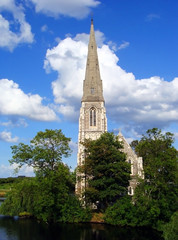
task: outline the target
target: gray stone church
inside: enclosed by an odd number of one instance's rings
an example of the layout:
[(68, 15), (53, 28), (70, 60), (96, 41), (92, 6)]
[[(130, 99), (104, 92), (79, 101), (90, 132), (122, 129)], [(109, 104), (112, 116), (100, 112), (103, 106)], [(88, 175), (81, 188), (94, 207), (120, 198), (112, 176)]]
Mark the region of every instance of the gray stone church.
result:
[[(86, 68), (85, 79), (83, 83), (83, 96), (81, 101), (81, 105), (79, 121), (78, 149), (77, 164), (79, 167), (83, 164), (85, 160), (84, 153), (84, 148), (81, 142), (84, 142), (85, 139), (90, 139), (95, 140), (100, 137), (101, 134), (107, 131), (107, 122), (105, 104), (103, 93), (102, 81), (100, 76), (99, 61), (98, 62), (97, 48), (94, 29), (93, 20), (91, 20), (90, 38), (89, 40), (87, 61)], [(126, 140), (120, 132), (118, 136), (119, 141), (122, 141), (123, 145), (122, 151), (126, 152), (127, 157), (126, 161), (128, 161), (131, 165), (131, 179), (129, 183), (128, 192), (129, 196), (134, 194), (134, 190), (138, 181), (138, 177), (140, 178), (144, 178), (142, 158), (137, 156), (133, 151), (129, 145)], [(85, 189), (86, 184), (85, 181), (85, 176), (80, 175), (80, 180), (77, 180), (76, 187), (76, 194), (81, 194)]]

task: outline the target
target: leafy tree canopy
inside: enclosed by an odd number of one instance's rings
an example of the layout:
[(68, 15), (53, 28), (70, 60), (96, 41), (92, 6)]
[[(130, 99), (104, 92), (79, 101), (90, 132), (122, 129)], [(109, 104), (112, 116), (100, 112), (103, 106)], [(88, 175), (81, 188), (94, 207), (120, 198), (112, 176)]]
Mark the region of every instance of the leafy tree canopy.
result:
[(72, 176), (70, 172), (68, 167), (62, 163), (59, 163), (55, 171), (51, 171), (45, 176), (39, 176), (29, 179), (25, 179), (13, 187), (12, 191), (8, 194), (7, 198), (3, 203), (0, 208), (0, 212), (5, 215), (16, 216), (24, 214), (31, 216), (43, 221), (48, 222), (74, 222), (89, 221), (91, 217), (89, 209), (83, 209), (78, 199), (73, 194), (73, 183)]
[(26, 164), (33, 167), (37, 172), (46, 173), (51, 170), (53, 171), (59, 165), (57, 164), (61, 162), (63, 156), (64, 157), (68, 157), (69, 156), (71, 151), (70, 150), (69, 146), (70, 138), (65, 137), (61, 130), (51, 130), (47, 129), (43, 132), (41, 131), (37, 133), (37, 135), (31, 140), (29, 145), (23, 144), (25, 143), (20, 143), (11, 147), (12, 151), (12, 158), (10, 161), (11, 164), (16, 163), (18, 164), (19, 168)]
[(127, 188), (129, 183), (130, 175), (130, 164), (126, 162), (126, 156), (121, 150), (123, 145), (118, 140), (117, 136), (112, 133), (107, 132), (102, 134), (99, 139), (95, 140), (87, 140), (83, 143), (84, 149), (85, 161), (79, 170), (85, 177), (84, 181), (86, 182), (85, 200), (96, 205), (97, 205), (98, 209), (104, 209), (110, 204), (116, 201), (116, 199), (125, 194), (127, 194)]
[(164, 186), (175, 184), (177, 169), (178, 151), (175, 149), (173, 145), (172, 145), (174, 141), (173, 134), (169, 132), (167, 132), (163, 134), (160, 129), (154, 128), (153, 129), (149, 129), (146, 133), (141, 139), (135, 148), (135, 150), (138, 155), (143, 157), (143, 161), (145, 176), (145, 180), (150, 183), (157, 183), (157, 187), (160, 183), (162, 185), (167, 184)]
[(178, 219), (178, 211), (176, 211), (171, 217), (171, 219), (169, 223), (165, 225), (163, 231), (163, 235), (165, 240), (177, 240), (178, 238), (178, 225), (177, 227)]
[[(136, 187), (134, 196), (132, 198), (126, 197), (120, 199), (115, 203), (107, 208), (105, 215), (106, 222), (118, 225), (141, 226), (150, 226), (160, 230), (165, 229), (164, 234), (168, 240), (171, 235), (175, 237), (169, 239), (175, 239), (176, 234), (172, 234), (176, 227), (177, 213), (173, 215), (173, 213), (177, 211), (177, 162), (178, 158), (177, 151), (173, 145), (174, 140), (172, 132), (162, 133), (162, 131), (156, 128), (148, 130), (143, 136), (140, 141), (134, 141), (131, 145), (135, 150), (138, 155), (143, 157), (143, 162), (145, 175), (145, 179), (140, 179), (140, 184)], [(172, 215), (173, 216), (171, 222), (165, 226), (165, 223), (169, 222)]]
[[(150, 225), (158, 225), (159, 221), (163, 223), (169, 221), (170, 217), (177, 208), (176, 204), (177, 188), (177, 172), (178, 152), (173, 145), (174, 141), (173, 134), (169, 132), (164, 133), (160, 130), (156, 128), (148, 130), (135, 147), (135, 151), (136, 151), (138, 155), (143, 157), (143, 163), (145, 175), (145, 179), (141, 183), (136, 190), (134, 198), (139, 211), (144, 206), (145, 215), (144, 219), (150, 219), (149, 222)], [(143, 218), (141, 221), (144, 222)]]

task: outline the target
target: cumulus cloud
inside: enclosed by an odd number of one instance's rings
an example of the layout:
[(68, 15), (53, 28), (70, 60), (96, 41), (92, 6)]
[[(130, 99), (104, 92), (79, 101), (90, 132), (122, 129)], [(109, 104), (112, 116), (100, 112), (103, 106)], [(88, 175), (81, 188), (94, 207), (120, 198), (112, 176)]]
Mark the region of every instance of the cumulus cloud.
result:
[(80, 104), (80, 100), (82, 91), (82, 80), (84, 77), (84, 73), (86, 58), (86, 43), (79, 41), (72, 40), (71, 38), (67, 38), (60, 42), (57, 46), (52, 49), (48, 49), (46, 54), (46, 58), (44, 66), (48, 73), (52, 70), (58, 71), (59, 77), (57, 80), (52, 83), (53, 94), (55, 98), (55, 102), (60, 105), (58, 109), (64, 116), (72, 117), (76, 117)]
[(98, 6), (100, 2), (95, 0), (76, 0), (78, 1), (70, 0), (30, 0), (35, 6), (36, 12), (42, 12), (50, 16), (54, 16), (56, 17), (62, 15), (76, 18), (81, 19), (85, 17), (89, 14), (91, 10), (90, 9)]
[[(146, 79), (136, 79), (133, 73), (128, 73), (119, 66), (119, 59), (113, 50), (111, 50), (107, 44), (102, 44), (98, 51), (101, 75), (103, 82), (104, 94), (107, 110), (107, 114), (110, 119), (114, 120), (120, 124), (124, 123), (126, 128), (135, 125), (135, 129), (139, 132), (139, 129), (143, 127), (147, 128), (154, 126), (162, 127), (168, 125), (169, 123), (178, 121), (178, 77), (169, 82), (158, 76), (153, 76)], [(44, 66), (47, 72), (54, 71), (58, 71), (58, 77), (52, 84), (55, 101), (59, 106), (58, 110), (69, 119), (78, 119), (80, 104), (82, 93), (83, 82), (85, 75), (86, 60), (88, 47), (86, 41), (87, 37), (86, 34), (80, 34), (73, 38), (73, 39), (69, 37), (60, 41), (56, 47), (47, 50)]]
[[(0, 47), (4, 47), (9, 49), (11, 52), (18, 44), (23, 43), (32, 43), (34, 39), (33, 35), (31, 31), (31, 26), (26, 21), (24, 12), (23, 8), (19, 5), (19, 7), (15, 2), (15, 0), (1, 0), (0, 3), (0, 34), (1, 32), (0, 39)], [(3, 15), (3, 11), (7, 11), (12, 15), (12, 19), (6, 19)], [(14, 30), (13, 31), (10, 29), (14, 28)], [(15, 29), (17, 28), (18, 30)]]
[(23, 116), (31, 119), (45, 121), (52, 121), (57, 119), (55, 112), (49, 107), (42, 104), (43, 99), (37, 94), (34, 95), (30, 94), (26, 94), (19, 88), (18, 84), (12, 81), (13, 80), (4, 79), (0, 79), (0, 114), (5, 115)]
[(3, 141), (13, 143), (17, 142), (19, 138), (17, 137), (12, 137), (12, 136), (11, 132), (3, 131), (4, 132), (0, 132), (0, 140)]
[(0, 167), (0, 175), (2, 178), (9, 177), (21, 176), (19, 175), (29, 177), (34, 176), (34, 172), (33, 168), (26, 165), (25, 165), (20, 169), (18, 173), (15, 172), (15, 170), (18, 166), (17, 164), (7, 165), (1, 164)]

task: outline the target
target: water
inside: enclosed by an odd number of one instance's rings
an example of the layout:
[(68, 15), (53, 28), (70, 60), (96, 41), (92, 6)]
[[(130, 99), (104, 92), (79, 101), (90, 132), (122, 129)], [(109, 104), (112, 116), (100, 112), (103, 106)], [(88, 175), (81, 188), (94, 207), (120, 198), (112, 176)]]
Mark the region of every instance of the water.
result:
[(0, 200), (0, 204), (1, 206), (2, 202), (6, 199), (1, 197)]
[(159, 233), (150, 229), (145, 228), (139, 229), (135, 228), (117, 227), (100, 224), (48, 224), (39, 222), (33, 219), (20, 219), (17, 217), (8, 217), (0, 215), (0, 240), (162, 240)]
[(148, 229), (122, 228), (110, 226), (99, 224), (52, 224), (50, 225), (43, 223), (30, 219), (23, 219), (4, 217), (0, 216), (0, 240), (118, 240), (160, 240), (162, 239), (157, 232)]

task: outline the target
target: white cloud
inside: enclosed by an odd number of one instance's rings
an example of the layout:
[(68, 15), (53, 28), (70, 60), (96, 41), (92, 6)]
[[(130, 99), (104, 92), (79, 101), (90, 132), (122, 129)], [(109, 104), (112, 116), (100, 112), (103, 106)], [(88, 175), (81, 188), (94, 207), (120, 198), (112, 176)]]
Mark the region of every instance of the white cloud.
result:
[(46, 24), (42, 26), (41, 29), (42, 32), (46, 32), (48, 30), (48, 26)]
[(62, 15), (76, 18), (80, 19), (86, 17), (90, 12), (91, 11), (90, 8), (96, 7), (98, 6), (100, 2), (95, 0), (50, 0), (31, 0), (31, 2), (35, 4), (36, 13), (37, 12), (42, 12), (50, 16), (54, 16), (56, 17), (60, 15)]
[(2, 164), (0, 166), (0, 174), (1, 178), (10, 177), (20, 176), (24, 176), (29, 177), (34, 176), (34, 173), (33, 168), (26, 165), (25, 165), (20, 169), (18, 173), (15, 173), (15, 169), (19, 166), (17, 164), (7, 165), (9, 166)]
[[(14, 0), (1, 0), (0, 3), (0, 13), (0, 34), (1, 32), (0, 39), (0, 47), (4, 47), (9, 49), (11, 52), (18, 44), (23, 43), (32, 43), (34, 39), (33, 40), (33, 35), (31, 31), (31, 26), (26, 22), (23, 8), (19, 5), (20, 6), (16, 5)], [(13, 20), (9, 20), (4, 17), (3, 16), (3, 11), (7, 11), (11, 13), (13, 18)], [(11, 30), (12, 26), (14, 29), (18, 28), (17, 32), (16, 30)]]
[[(161, 127), (165, 126), (172, 122), (178, 122), (178, 78), (174, 78), (171, 82), (166, 81), (158, 76), (154, 76), (146, 79), (135, 79), (134, 73), (129, 73), (122, 69), (118, 64), (119, 60), (114, 51), (110, 49), (108, 45), (104, 44), (98, 50), (99, 59), (100, 65), (101, 77), (103, 81), (104, 95), (106, 103), (107, 115), (112, 119), (118, 122), (123, 123), (129, 126), (135, 125), (137, 131), (144, 126), (148, 129), (148, 127), (156, 126)], [(79, 34), (74, 38), (67, 38), (60, 41), (56, 47), (47, 50), (44, 67), (49, 72), (53, 70), (58, 72), (58, 79), (52, 83), (53, 93), (55, 97), (55, 101), (59, 106), (59, 111), (67, 117), (78, 119), (80, 104), (82, 93), (83, 81), (85, 76), (85, 72), (87, 52), (86, 34)], [(104, 36), (101, 33), (100, 36)]]
[(175, 132), (174, 135), (175, 139), (178, 139), (178, 132)]
[(156, 14), (148, 14), (146, 17), (146, 21), (150, 22), (151, 21), (155, 19), (159, 19), (160, 17), (160, 15)]
[[(83, 33), (79, 33), (81, 34), (77, 34), (73, 39), (74, 40), (77, 42), (79, 42), (79, 41), (84, 43), (88, 45), (89, 39), (89, 34)], [(105, 39), (104, 33), (103, 33), (98, 30), (95, 31), (95, 36), (96, 42), (98, 47), (101, 47), (102, 46)], [(72, 36), (68, 36), (66, 37), (70, 37)]]
[(12, 136), (11, 132), (3, 131), (4, 132), (0, 132), (0, 140), (2, 141), (14, 143), (18, 141), (19, 138), (17, 137), (12, 137)]
[(78, 109), (80, 105), (80, 101), (82, 90), (82, 81), (84, 77), (84, 73), (86, 58), (86, 44), (81, 41), (75, 41), (70, 38), (66, 38), (66, 39), (60, 42), (56, 47), (52, 49), (48, 49), (44, 66), (47, 71), (54, 70), (58, 71), (60, 76), (58, 80), (52, 83), (53, 92), (56, 104), (61, 104), (59, 111), (63, 114), (72, 117), (76, 117)]
[(78, 143), (74, 142), (71, 140), (69, 144), (69, 146), (72, 150), (72, 151), (77, 153), (78, 149)]
[(120, 45), (118, 48), (118, 50), (120, 50), (128, 47), (130, 44), (131, 43), (125, 41), (121, 44)]
[(1, 95), (0, 102), (0, 114), (5, 115), (23, 116), (31, 119), (45, 121), (52, 121), (57, 119), (55, 112), (49, 107), (42, 104), (42, 99), (43, 98), (36, 94), (34, 95), (30, 94), (26, 94), (19, 88), (18, 84), (12, 81), (13, 80), (4, 79), (0, 79), (0, 97)]
[(2, 122), (0, 122), (1, 127), (2, 126), (9, 127), (22, 127), (20, 126), (27, 127), (28, 126), (27, 121), (26, 123), (25, 119), (21, 118), (13, 118), (8, 121)]

